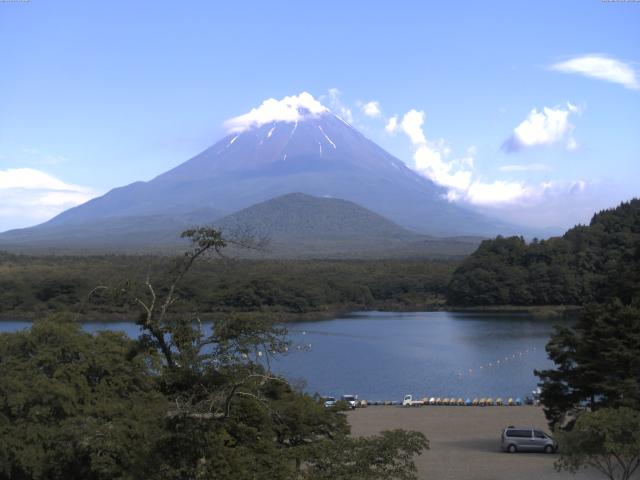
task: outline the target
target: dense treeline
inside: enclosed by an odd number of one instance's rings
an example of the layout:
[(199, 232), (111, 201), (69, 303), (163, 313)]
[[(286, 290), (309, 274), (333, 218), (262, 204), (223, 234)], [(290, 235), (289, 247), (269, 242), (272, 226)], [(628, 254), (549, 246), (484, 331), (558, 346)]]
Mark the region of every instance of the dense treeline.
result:
[[(323, 316), (356, 309), (403, 309), (432, 308), (443, 304), (445, 296), (449, 304), (458, 306), (537, 305), (582, 305), (617, 297), (627, 305), (640, 291), (640, 200), (633, 200), (614, 209), (596, 214), (589, 225), (572, 228), (564, 236), (527, 243), (521, 237), (499, 238), (484, 241), (475, 253), (462, 262), (425, 260), (214, 260), (196, 265), (186, 286), (182, 286), (183, 304), (194, 298), (199, 298), (198, 310), (203, 315), (234, 312), (269, 314), (298, 319)], [(80, 309), (94, 318), (129, 315), (133, 306), (127, 300), (105, 294), (98, 286), (116, 287), (130, 282), (140, 284), (148, 274), (162, 283), (162, 276), (176, 259), (166, 256), (136, 256), (114, 255), (88, 256), (37, 256), (16, 255), (0, 252), (0, 315), (4, 317), (35, 317), (47, 313)]]
[[(456, 263), (452, 261), (398, 260), (372, 261), (316, 261), (234, 260), (214, 259), (195, 265), (188, 281), (181, 288), (183, 310), (191, 310), (190, 299), (198, 299), (198, 311), (203, 315), (234, 312), (269, 314), (293, 318), (300, 318), (330, 315), (340, 311), (359, 309), (392, 309), (429, 308), (443, 303), (445, 289)], [(4, 317), (35, 317), (54, 312), (82, 309), (90, 319), (102, 316), (127, 316), (135, 306), (127, 298), (113, 297), (113, 289), (128, 284), (142, 284), (147, 276), (153, 277), (162, 289), (163, 278), (175, 262), (175, 258), (156, 256), (54, 256), (36, 257), (0, 253), (0, 314)], [(109, 286), (109, 292), (96, 287)]]
[(528, 244), (521, 237), (499, 238), (484, 241), (475, 253), (468, 257), (454, 273), (448, 288), (447, 299), (450, 304), (471, 306), (476, 305), (581, 305), (618, 298), (627, 305), (640, 293), (640, 200), (635, 199), (616, 208), (596, 213), (588, 226), (577, 226), (567, 231), (564, 236), (540, 241), (535, 240)]

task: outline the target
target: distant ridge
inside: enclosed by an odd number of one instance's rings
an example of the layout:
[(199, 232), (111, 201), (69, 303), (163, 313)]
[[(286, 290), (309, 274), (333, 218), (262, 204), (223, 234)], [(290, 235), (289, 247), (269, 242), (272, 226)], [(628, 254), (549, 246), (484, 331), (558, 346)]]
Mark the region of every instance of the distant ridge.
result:
[(421, 237), (417, 234), (401, 227), (382, 216), (364, 208), (352, 202), (340, 199), (315, 197), (301, 193), (291, 193), (252, 206), (223, 218), (214, 223), (223, 231), (250, 225), (257, 233), (283, 241), (316, 239), (326, 241), (332, 240), (369, 238), (377, 241), (383, 239), (415, 239)]
[(228, 236), (249, 233), (257, 239), (268, 239), (267, 246), (259, 251), (232, 250), (234, 255), (255, 258), (331, 258), (456, 257), (470, 254), (480, 242), (481, 238), (470, 237), (450, 238), (435, 238), (412, 232), (369, 210), (349, 201), (331, 198), (320, 198), (300, 193), (292, 193), (262, 202), (212, 222), (211, 218), (216, 212), (204, 210), (180, 217), (163, 216), (117, 217), (70, 225), (48, 225), (34, 231), (18, 230), (7, 232), (0, 237), (0, 249), (30, 253), (98, 253), (103, 252), (126, 253), (167, 253), (181, 251), (187, 244), (180, 239), (180, 232), (196, 225), (211, 225)]
[(352, 202), (340, 199), (315, 197), (300, 193), (291, 193), (254, 205), (217, 221), (213, 225), (223, 232), (252, 232), (258, 238), (266, 237), (270, 240), (264, 255), (279, 257), (370, 257), (377, 254), (382, 257), (419, 256), (454, 256), (470, 254), (481, 241), (476, 238), (442, 239), (425, 236), (408, 230), (375, 213)]

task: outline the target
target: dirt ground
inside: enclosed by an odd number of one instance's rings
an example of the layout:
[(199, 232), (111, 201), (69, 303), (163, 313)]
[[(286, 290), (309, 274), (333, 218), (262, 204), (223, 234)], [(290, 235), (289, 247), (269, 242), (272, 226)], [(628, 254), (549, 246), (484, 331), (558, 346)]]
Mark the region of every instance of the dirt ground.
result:
[(422, 431), (430, 441), (430, 449), (415, 459), (420, 479), (441, 480), (529, 480), (564, 479), (587, 480), (604, 478), (596, 471), (583, 471), (575, 475), (566, 472), (560, 473), (556, 472), (553, 465), (558, 455), (539, 453), (503, 453), (500, 448), (501, 429), (510, 425), (539, 427), (548, 432), (547, 425), (541, 408), (532, 406), (506, 407), (463, 407), (431, 406), (406, 408), (391, 406), (372, 406), (347, 413), (353, 435), (371, 435), (381, 431), (398, 428)]

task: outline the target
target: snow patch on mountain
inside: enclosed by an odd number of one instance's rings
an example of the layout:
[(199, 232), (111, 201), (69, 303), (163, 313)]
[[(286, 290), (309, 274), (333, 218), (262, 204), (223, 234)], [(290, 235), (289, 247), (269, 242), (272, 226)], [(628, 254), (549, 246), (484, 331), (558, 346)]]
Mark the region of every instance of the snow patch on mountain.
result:
[(318, 126), (319, 129), (322, 133), (328, 142), (332, 145), (334, 149), (336, 149), (336, 145), (335, 144), (327, 135), (324, 131), (321, 126)]
[(307, 92), (303, 92), (298, 95), (288, 96), (280, 100), (272, 98), (267, 99), (258, 107), (245, 114), (227, 120), (224, 125), (229, 133), (239, 133), (254, 128), (260, 127), (266, 124), (274, 122), (297, 122), (304, 119), (312, 118), (316, 118), (322, 114), (329, 113), (329, 109), (323, 105)]
[(298, 121), (296, 121), (292, 130), (290, 133), (289, 137), (289, 141), (292, 138), (296, 130), (298, 125)]

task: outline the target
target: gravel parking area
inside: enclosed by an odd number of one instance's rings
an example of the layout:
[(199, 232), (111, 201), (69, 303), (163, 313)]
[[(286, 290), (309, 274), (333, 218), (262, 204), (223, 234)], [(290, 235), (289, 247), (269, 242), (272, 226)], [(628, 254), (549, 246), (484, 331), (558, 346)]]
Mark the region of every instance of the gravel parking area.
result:
[(542, 408), (531, 406), (507, 407), (459, 407), (437, 406), (413, 407), (371, 406), (347, 413), (353, 435), (372, 435), (384, 430), (399, 428), (424, 432), (430, 442), (430, 449), (416, 459), (420, 479), (441, 480), (500, 480), (504, 479), (517, 480), (570, 479), (580, 480), (603, 479), (600, 473), (593, 471), (583, 471), (575, 475), (566, 472), (560, 473), (556, 472), (553, 465), (557, 454), (524, 453), (508, 454), (500, 450), (500, 437), (502, 429), (508, 425), (523, 426), (536, 426), (548, 431)]

